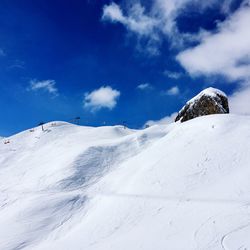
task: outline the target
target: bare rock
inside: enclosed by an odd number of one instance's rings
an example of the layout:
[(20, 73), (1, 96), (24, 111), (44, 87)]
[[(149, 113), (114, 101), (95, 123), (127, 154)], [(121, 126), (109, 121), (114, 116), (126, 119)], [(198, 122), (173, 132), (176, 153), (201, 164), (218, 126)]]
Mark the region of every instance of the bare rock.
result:
[(217, 89), (211, 87), (206, 89), (201, 92), (196, 96), (186, 103), (186, 105), (179, 111), (177, 116), (175, 120), (175, 122), (181, 120), (179, 121), (184, 122), (197, 117), (206, 115), (215, 114), (222, 114), (229, 113), (228, 99), (225, 93)]

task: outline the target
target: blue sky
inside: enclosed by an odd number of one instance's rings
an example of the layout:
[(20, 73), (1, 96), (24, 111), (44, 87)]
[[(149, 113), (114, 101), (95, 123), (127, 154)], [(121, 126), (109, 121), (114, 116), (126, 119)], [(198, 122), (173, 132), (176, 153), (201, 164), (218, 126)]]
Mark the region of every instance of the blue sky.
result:
[(37, 125), (41, 121), (63, 120), (67, 121), (80, 115), (82, 124), (97, 126), (105, 124), (112, 125), (126, 122), (129, 127), (140, 128), (149, 120), (168, 121), (172, 114), (180, 109), (187, 100), (206, 87), (211, 86), (219, 88), (227, 93), (231, 101), (232, 109), (235, 113), (250, 114), (248, 102), (250, 95), (249, 80), (250, 70), (250, 37), (248, 29), (250, 18), (249, 1), (219, 0), (202, 1), (192, 0), (118, 1), (82, 0), (35, 0), (0, 0), (0, 107), (1, 111), (0, 126), (0, 135), (6, 136)]

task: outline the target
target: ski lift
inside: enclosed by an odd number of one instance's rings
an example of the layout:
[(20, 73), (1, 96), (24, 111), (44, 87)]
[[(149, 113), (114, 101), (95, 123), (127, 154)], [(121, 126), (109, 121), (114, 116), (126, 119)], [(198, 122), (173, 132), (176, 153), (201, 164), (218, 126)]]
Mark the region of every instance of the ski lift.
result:
[(80, 117), (76, 117), (75, 119), (75, 123), (79, 125), (80, 123)]
[(44, 130), (44, 126), (42, 126), (46, 123), (43, 122), (41, 122), (37, 125), (40, 126), (41, 126), (42, 130), (43, 132)]
[(123, 128), (126, 129), (127, 128), (126, 123), (127, 125), (126, 121), (122, 121), (124, 122), (121, 124), (123, 124)]

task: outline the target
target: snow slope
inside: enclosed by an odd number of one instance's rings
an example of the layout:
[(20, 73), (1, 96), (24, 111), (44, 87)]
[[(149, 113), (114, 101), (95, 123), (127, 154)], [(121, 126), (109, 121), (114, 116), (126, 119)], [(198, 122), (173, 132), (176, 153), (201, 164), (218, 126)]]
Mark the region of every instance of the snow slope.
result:
[(187, 122), (167, 125), (156, 125), (144, 130), (128, 130), (119, 126), (94, 128), (77, 126), (56, 121), (56, 125), (45, 124), (45, 133), (38, 127), (32, 133), (28, 130), (9, 138), (10, 144), (0, 144), (0, 249), (67, 249), (102, 250), (115, 249), (124, 250), (131, 249), (156, 250), (191, 249), (250, 249), (250, 243), (250, 126), (250, 117), (227, 115), (204, 116)]

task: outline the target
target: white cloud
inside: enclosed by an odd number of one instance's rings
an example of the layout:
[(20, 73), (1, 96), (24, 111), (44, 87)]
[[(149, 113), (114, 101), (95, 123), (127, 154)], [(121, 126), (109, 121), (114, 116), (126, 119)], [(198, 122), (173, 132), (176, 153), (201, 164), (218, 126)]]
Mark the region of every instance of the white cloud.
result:
[(92, 112), (97, 111), (103, 108), (106, 108), (111, 110), (116, 106), (117, 102), (118, 99), (120, 95), (120, 91), (113, 89), (109, 86), (103, 86), (89, 93), (85, 93), (84, 102), (84, 108), (91, 110)]
[(137, 86), (137, 89), (141, 90), (152, 89), (153, 88), (151, 84), (147, 83), (143, 83), (145, 84), (141, 84)]
[(58, 90), (55, 85), (56, 85), (56, 84), (55, 80), (45, 80), (39, 81), (35, 79), (34, 79), (30, 81), (30, 88), (29, 86), (28, 90), (35, 91), (42, 90), (46, 91), (51, 94), (57, 95), (58, 94)]
[(104, 6), (102, 20), (107, 21), (114, 23), (121, 23), (127, 30), (129, 32), (137, 36), (137, 41), (136, 47), (139, 51), (143, 52), (147, 52), (151, 55), (158, 55), (159, 53), (158, 47), (161, 42), (161, 39), (159, 31), (161, 30), (162, 24), (161, 25), (162, 20), (157, 14), (152, 11), (146, 12), (145, 8), (141, 4), (139, 1), (134, 1), (133, 4), (129, 5), (129, 8), (125, 9), (113, 2), (110, 4)]
[(177, 87), (179, 86), (174, 86), (172, 87), (165, 92), (168, 96), (169, 95), (174, 96), (179, 94), (180, 92), (179, 88)]
[(165, 70), (163, 73), (164, 75), (170, 78), (174, 79), (178, 79), (182, 77), (184, 75), (180, 72), (177, 72)]
[(105, 5), (103, 9), (103, 14), (102, 18), (105, 20), (109, 20), (113, 22), (120, 22), (125, 24), (127, 22), (126, 18), (123, 14), (121, 9), (120, 6), (113, 2), (109, 5)]
[[(243, 47), (246, 48), (249, 43), (249, 32), (248, 25), (250, 17), (247, 5), (250, 1), (246, 0), (243, 3), (241, 9), (232, 14), (231, 10), (234, 0), (211, 0), (207, 1), (193, 0), (158, 0), (152, 1), (152, 5), (145, 8), (139, 0), (133, 0), (128, 5), (122, 4), (119, 5), (113, 2), (104, 6), (102, 20), (114, 23), (120, 23), (125, 26), (127, 30), (137, 36), (139, 41), (135, 46), (141, 50), (149, 52), (152, 56), (160, 53), (159, 47), (163, 40), (167, 39), (172, 46), (176, 46), (180, 49), (192, 42), (201, 42), (200, 45), (193, 49), (187, 50), (180, 54), (177, 58), (187, 70), (193, 74), (198, 74), (202, 71), (210, 72), (215, 71), (216, 67), (220, 62), (220, 60), (216, 60), (221, 54), (228, 55), (228, 64), (226, 68), (218, 67), (218, 71), (222, 69), (227, 74), (234, 78), (238, 78), (243, 73), (249, 72), (249, 68), (243, 65), (236, 69), (234, 65), (230, 65), (230, 59), (234, 57), (238, 52), (243, 53)], [(215, 34), (202, 29), (196, 33), (183, 33), (178, 29), (177, 22), (178, 16), (186, 12), (193, 12), (202, 13), (209, 8), (214, 8), (219, 9), (229, 17), (225, 22), (218, 24), (218, 30)], [(213, 57), (219, 50), (219, 54), (214, 57), (213, 60), (208, 60), (204, 59), (205, 50), (209, 53), (208, 58)], [(237, 50), (228, 52), (228, 47), (232, 46)], [(195, 54), (198, 60), (192, 59), (191, 55)], [(191, 60), (192, 64), (189, 66), (187, 60)], [(205, 60), (208, 61), (209, 66), (205, 65)], [(214, 44), (218, 45), (218, 48), (214, 49)], [(199, 67), (198, 59), (202, 63)], [(242, 50), (238, 51), (241, 46)], [(237, 63), (241, 64), (241, 60)], [(225, 44), (229, 46), (224, 47)]]
[[(151, 55), (155, 55), (159, 54), (159, 47), (163, 39), (167, 39), (171, 42), (172, 46), (182, 46), (185, 42), (192, 41), (199, 41), (201, 34), (206, 33), (202, 31), (198, 34), (180, 33), (177, 26), (176, 20), (180, 13), (189, 9), (201, 11), (214, 5), (219, 5), (225, 9), (228, 5), (223, 4), (229, 0), (220, 1), (216, 0), (203, 1), (197, 0), (156, 0), (152, 2), (151, 8), (144, 8), (144, 7), (139, 0), (135, 0), (126, 8), (113, 2), (110, 4), (104, 6), (102, 20), (114, 23), (120, 23), (124, 25), (129, 32), (134, 34), (138, 37), (139, 43), (135, 46), (143, 51), (150, 52)], [(143, 37), (143, 46), (139, 46)], [(148, 41), (145, 43), (145, 38)]]
[(128, 30), (138, 33), (140, 35), (150, 35), (156, 26), (158, 22), (155, 18), (145, 15), (145, 10), (143, 6), (139, 3), (137, 3), (133, 4), (129, 10), (129, 14), (126, 16), (124, 15), (122, 10), (119, 5), (118, 5), (114, 2), (109, 5), (105, 5), (103, 9), (103, 20), (108, 20), (112, 22), (119, 22), (123, 24)]
[(173, 113), (169, 116), (167, 116), (159, 120), (150, 120), (145, 123), (144, 127), (148, 126), (157, 125), (164, 125), (169, 124), (173, 122), (174, 122), (175, 119), (177, 115), (177, 112), (176, 112), (174, 113)]
[(245, 80), (250, 78), (250, 31), (249, 27), (250, 19), (250, 7), (247, 5), (243, 5), (240, 9), (233, 14), (229, 19), (219, 24), (216, 32), (205, 36), (198, 46), (186, 50), (177, 55), (177, 59), (186, 70), (193, 76), (200, 75), (205, 75), (209, 76), (214, 75), (222, 75), (226, 77), (230, 80)]
[[(103, 9), (103, 13), (102, 20), (105, 21), (109, 21), (115, 23), (120, 23), (124, 25), (128, 31), (133, 33), (137, 35), (138, 41), (136, 45), (137, 49), (141, 51), (146, 51), (152, 55), (159, 55), (158, 46), (160, 42), (159, 34), (156, 30), (158, 26), (158, 21), (155, 17), (145, 14), (145, 9), (139, 2), (135, 2), (128, 10), (128, 14), (126, 16), (119, 5), (113, 2), (109, 5), (105, 5)], [(140, 45), (143, 40), (144, 46)]]
[(231, 96), (229, 96), (230, 113), (240, 114), (245, 115), (250, 115), (250, 104), (249, 106), (250, 100), (250, 87), (248, 84), (247, 86), (242, 88), (237, 91)]

